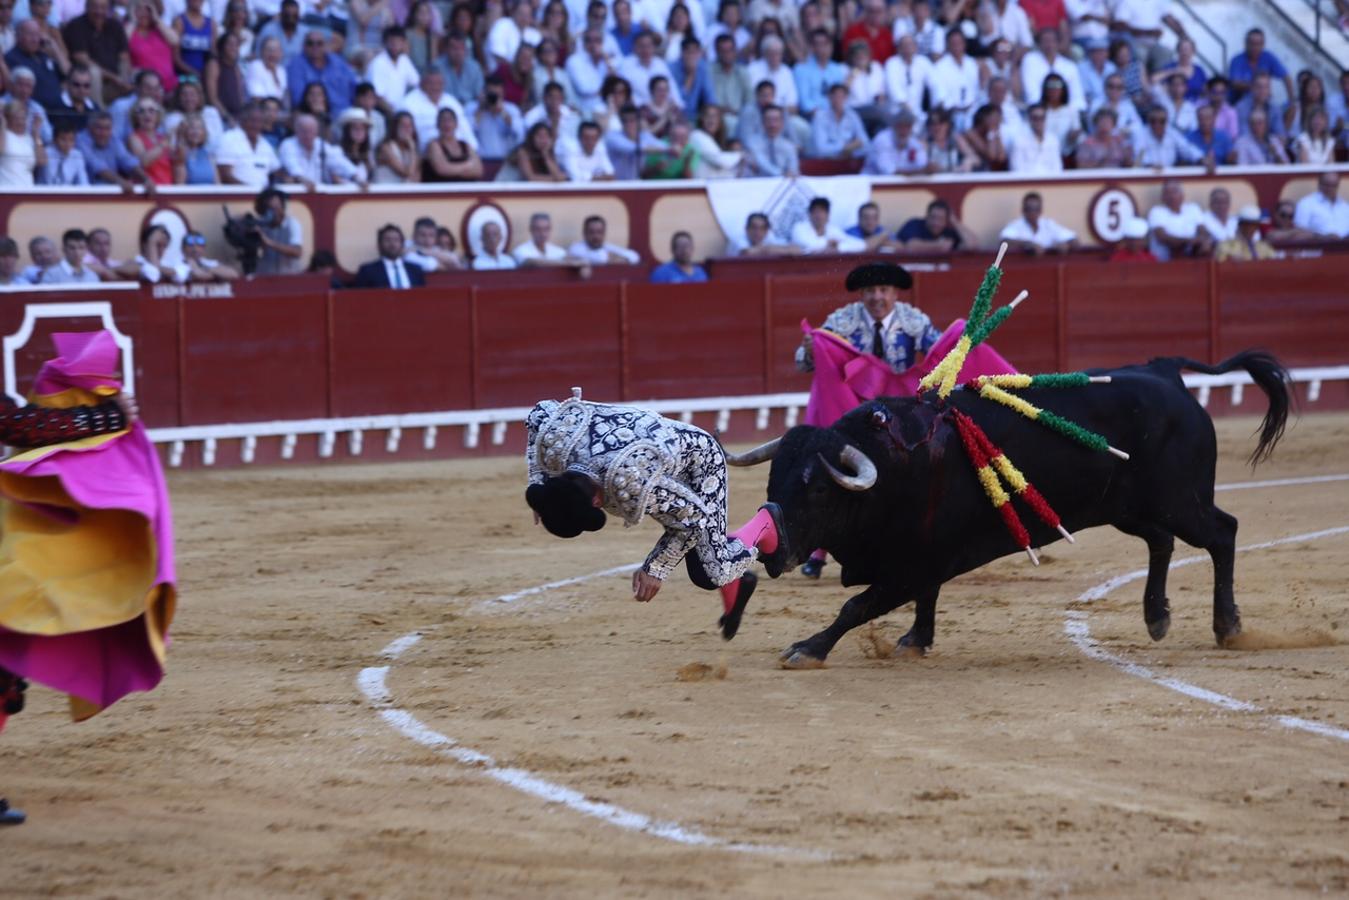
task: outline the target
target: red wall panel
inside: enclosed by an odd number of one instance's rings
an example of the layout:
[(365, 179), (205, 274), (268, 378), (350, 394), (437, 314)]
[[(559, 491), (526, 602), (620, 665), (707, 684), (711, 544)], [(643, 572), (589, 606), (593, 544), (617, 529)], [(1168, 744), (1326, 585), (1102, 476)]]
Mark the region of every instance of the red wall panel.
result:
[(764, 361), (765, 313), (760, 284), (708, 282), (697, 286), (634, 284), (627, 289), (628, 359), (627, 397), (646, 399), (752, 394), (765, 392)]
[(505, 289), (477, 290), (476, 299), (478, 407), (530, 406), (543, 397), (566, 398), (572, 385), (580, 385), (593, 400), (615, 400), (621, 397), (622, 350), (620, 324), (621, 284), (580, 284), (518, 290)]
[[(183, 425), (329, 417), (327, 295), (301, 296), (183, 301), (182, 306), (183, 373)], [(387, 393), (389, 403), (396, 403), (396, 390)]]
[(1217, 266), (1220, 303), (1219, 332), (1220, 357), (1225, 358), (1253, 346), (1271, 350), (1290, 366), (1341, 364), (1349, 358), (1349, 260), (1342, 256), (1328, 256), (1317, 259), (1268, 261), (1259, 263), (1231, 263)]
[[(1020, 371), (1033, 373), (1057, 371), (1059, 364), (1057, 357), (1058, 317), (1058, 268), (1054, 266), (1021, 266), (1009, 261), (998, 292), (993, 297), (993, 309), (1011, 302), (1021, 290), (1028, 290), (1030, 295), (988, 341)], [(953, 269), (948, 271), (919, 273), (916, 278), (916, 302), (939, 329), (945, 329), (954, 319), (966, 317), (985, 273), (985, 269)]]
[(333, 362), (332, 413), (339, 417), (396, 412), (413, 412), (473, 408), (472, 377), (473, 357), (471, 291), (466, 288), (440, 288), (421, 291), (351, 290), (332, 293), (331, 324)]
[(1098, 265), (1071, 266), (1065, 268), (1065, 298), (1067, 303), (1066, 370), (1119, 365), (1144, 361), (1155, 356), (1186, 356), (1200, 361), (1210, 358), (1209, 261), (1185, 260), (1162, 264)]

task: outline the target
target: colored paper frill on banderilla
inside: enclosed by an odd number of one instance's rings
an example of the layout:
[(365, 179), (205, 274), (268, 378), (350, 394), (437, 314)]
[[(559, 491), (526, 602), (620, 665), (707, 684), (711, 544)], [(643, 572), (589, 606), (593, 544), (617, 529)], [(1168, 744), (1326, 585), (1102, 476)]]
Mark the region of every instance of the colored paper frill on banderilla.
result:
[[(162, 679), (169, 628), (176, 602), (172, 521), (168, 493), (160, 463), (143, 425), (137, 422), (127, 430), (21, 452), (0, 465), (0, 667), (69, 695), (74, 718), (85, 719), (131, 692), (152, 690)], [(43, 406), (65, 408), (102, 402), (119, 392), (117, 344), (109, 331), (52, 335), (59, 357), (44, 364), (36, 380), (30, 401)]]
[[(959, 340), (966, 321), (958, 318), (949, 326), (920, 363), (899, 374), (894, 373), (888, 363), (868, 352), (860, 352), (838, 335), (821, 329), (813, 329), (805, 319), (801, 324), (803, 332), (814, 334), (813, 349), (815, 371), (804, 421), (808, 424), (826, 427), (860, 404), (880, 396), (913, 396), (921, 380)], [(1016, 369), (989, 345), (982, 344), (973, 348), (966, 359), (960, 378), (964, 380), (983, 375), (1016, 373)]]

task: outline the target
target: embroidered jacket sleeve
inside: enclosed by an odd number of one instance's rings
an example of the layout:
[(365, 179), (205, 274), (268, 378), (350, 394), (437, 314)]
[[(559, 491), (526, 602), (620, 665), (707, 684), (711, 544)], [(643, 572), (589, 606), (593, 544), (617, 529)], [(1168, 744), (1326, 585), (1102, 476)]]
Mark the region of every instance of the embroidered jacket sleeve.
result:
[(108, 401), (97, 405), (58, 409), (30, 405), (19, 407), (8, 403), (0, 408), (0, 443), (20, 448), (31, 448), (77, 440), (105, 433), (120, 431), (127, 427), (126, 418), (118, 404)]
[[(681, 522), (677, 524), (667, 524), (666, 517), (652, 511), (650, 517), (661, 523), (665, 529), (642, 566), (643, 570), (653, 577), (663, 581), (694, 547), (697, 539), (696, 533), (688, 528)], [(653, 502), (662, 490), (658, 488), (653, 494)]]
[(542, 484), (545, 476), (537, 459), (537, 445), (539, 429), (556, 409), (558, 405), (556, 401), (546, 400), (536, 405), (526, 417), (527, 435), (526, 455), (528, 478), (528, 484)]
[[(830, 313), (821, 327), (848, 340), (859, 351), (865, 350), (867, 345), (862, 343), (862, 334), (858, 327), (856, 311), (853, 307), (860, 307), (859, 303), (844, 305)], [(813, 355), (803, 346), (798, 346), (795, 359), (798, 370), (809, 373), (814, 371)]]

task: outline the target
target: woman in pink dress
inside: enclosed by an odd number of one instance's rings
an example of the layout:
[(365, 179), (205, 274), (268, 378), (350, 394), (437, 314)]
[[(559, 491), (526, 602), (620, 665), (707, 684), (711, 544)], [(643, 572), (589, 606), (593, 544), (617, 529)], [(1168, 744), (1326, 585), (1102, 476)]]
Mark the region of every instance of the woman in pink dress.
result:
[(134, 8), (134, 25), (128, 36), (129, 55), (133, 69), (145, 69), (153, 71), (159, 75), (167, 93), (176, 89), (178, 79), (173, 60), (174, 49), (178, 44), (178, 34), (160, 21), (152, 0), (138, 0)]

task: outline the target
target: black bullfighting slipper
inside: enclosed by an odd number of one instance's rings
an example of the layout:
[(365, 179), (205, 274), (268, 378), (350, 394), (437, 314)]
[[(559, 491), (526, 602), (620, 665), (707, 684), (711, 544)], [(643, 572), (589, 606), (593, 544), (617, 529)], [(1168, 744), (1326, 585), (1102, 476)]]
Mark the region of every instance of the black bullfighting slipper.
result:
[(801, 574), (805, 577), (816, 580), (820, 579), (825, 562), (825, 560), (819, 559), (811, 558), (801, 566)]
[(6, 800), (0, 797), (0, 825), (13, 825), (22, 824), (26, 819), (26, 815), (21, 811), (10, 807)]
[(784, 572), (786, 561), (791, 557), (790, 544), (783, 520), (783, 513), (781, 507), (776, 502), (767, 502), (760, 508), (768, 513), (772, 521), (777, 537), (777, 544), (775, 549), (771, 552), (766, 553), (761, 550), (759, 558), (770, 578), (777, 578)]
[(734, 604), (719, 620), (719, 625), (724, 639), (729, 641), (734, 637), (738, 630), (745, 608), (757, 585), (757, 577), (751, 572), (746, 572), (738, 581), (738, 588)]

